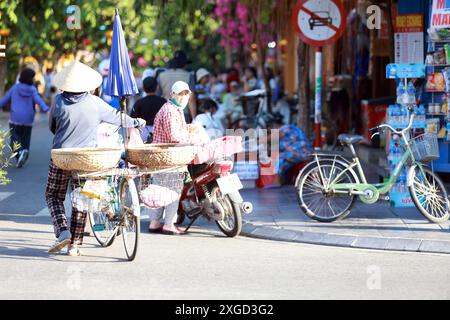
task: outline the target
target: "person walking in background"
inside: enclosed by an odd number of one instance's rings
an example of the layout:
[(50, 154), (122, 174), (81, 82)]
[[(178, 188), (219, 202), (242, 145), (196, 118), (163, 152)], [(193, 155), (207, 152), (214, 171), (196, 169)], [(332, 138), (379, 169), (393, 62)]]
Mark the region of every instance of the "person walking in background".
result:
[(207, 99), (202, 101), (200, 108), (204, 113), (197, 115), (192, 124), (198, 124), (202, 126), (206, 131), (210, 139), (213, 140), (219, 138), (223, 136), (225, 132), (225, 130), (219, 118), (215, 115), (218, 110), (218, 106), (216, 102), (211, 99)]
[[(188, 84), (190, 88), (194, 88), (195, 84), (195, 77), (190, 72), (186, 70), (187, 65), (191, 64), (192, 60), (188, 59), (184, 51), (179, 50), (175, 52), (173, 57), (169, 64), (168, 69), (160, 73), (158, 77), (157, 76), (158, 88), (157, 93), (163, 97), (168, 100), (172, 98), (172, 86), (178, 81), (182, 81)], [(185, 110), (185, 117), (190, 121), (196, 116), (197, 112), (197, 108), (194, 94), (192, 95), (188, 104), (188, 109)]]
[(167, 100), (161, 97), (156, 94), (157, 83), (155, 77), (146, 77), (143, 81), (143, 87), (146, 94), (146, 97), (139, 99), (134, 105), (131, 113), (131, 117), (136, 118), (141, 118), (145, 120), (147, 125), (141, 132), (141, 137), (144, 143), (151, 143), (153, 131), (154, 121), (157, 114), (161, 108), (167, 101)]
[(35, 72), (31, 69), (25, 68), (20, 74), (18, 83), (17, 83), (6, 93), (4, 97), (0, 99), (0, 108), (11, 102), (11, 111), (9, 124), (11, 132), (11, 148), (13, 149), (16, 143), (20, 144), (20, 147), (16, 156), (16, 166), (19, 168), (23, 167), (29, 156), (32, 128), (36, 112), (36, 104), (38, 104), (43, 112), (48, 112), (49, 108), (47, 105), (38, 93), (37, 89), (34, 85)]
[(249, 92), (258, 89), (260, 89), (260, 82), (257, 77), (257, 72), (255, 68), (251, 67), (246, 67), (245, 71), (244, 84), (244, 92)]
[(211, 97), (211, 91), (210, 82), (211, 76), (209, 71), (203, 68), (200, 68), (196, 73), (196, 84), (194, 88), (194, 93), (196, 94), (197, 106), (201, 105), (202, 100), (210, 99)]
[(222, 118), (222, 122), (225, 123), (226, 128), (230, 128), (232, 123), (233, 123), (237, 120), (243, 116), (243, 108), (241, 103), (239, 99), (241, 92), (241, 88), (238, 82), (232, 82), (230, 85), (230, 92), (225, 95), (223, 99), (224, 117)]

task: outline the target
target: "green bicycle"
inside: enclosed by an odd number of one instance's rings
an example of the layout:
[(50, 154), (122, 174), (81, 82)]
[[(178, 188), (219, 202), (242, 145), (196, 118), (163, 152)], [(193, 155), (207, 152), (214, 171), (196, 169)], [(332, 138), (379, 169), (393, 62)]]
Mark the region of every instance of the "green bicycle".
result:
[(413, 139), (409, 139), (409, 132), (412, 127), (415, 116), (412, 112), (408, 127), (399, 131), (390, 126), (385, 124), (375, 127), (371, 131), (386, 128), (398, 135), (404, 140), (405, 151), (400, 161), (387, 182), (379, 184), (369, 184), (367, 180), (353, 145), (363, 140), (361, 136), (344, 134), (339, 136), (339, 140), (350, 148), (353, 158), (351, 162), (339, 155), (321, 154), (315, 154), (313, 162), (306, 166), (300, 174), (297, 183), (298, 194), (301, 207), (307, 216), (321, 222), (331, 222), (345, 218), (349, 214), (357, 196), (364, 204), (373, 204), (381, 200), (389, 200), (388, 193), (394, 186), (402, 171), (403, 167), (409, 167), (407, 174), (407, 184), (412, 200), (421, 214), (434, 223), (441, 223), (449, 219), (449, 202), (447, 192), (443, 183), (439, 177), (428, 168), (425, 164), (439, 157), (437, 135), (426, 133)]

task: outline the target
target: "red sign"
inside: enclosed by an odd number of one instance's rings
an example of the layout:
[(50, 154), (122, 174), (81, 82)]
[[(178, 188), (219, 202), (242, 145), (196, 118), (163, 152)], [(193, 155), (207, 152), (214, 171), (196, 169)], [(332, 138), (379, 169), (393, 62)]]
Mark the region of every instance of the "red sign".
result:
[(295, 8), (292, 17), (292, 21), (295, 29), (301, 39), (306, 43), (313, 46), (322, 46), (333, 43), (341, 37), (346, 27), (346, 20), (347, 18), (344, 6), (340, 0), (300, 0), (298, 4)]
[(432, 7), (430, 26), (433, 28), (446, 28), (450, 27), (450, 1), (448, 0), (433, 0)]

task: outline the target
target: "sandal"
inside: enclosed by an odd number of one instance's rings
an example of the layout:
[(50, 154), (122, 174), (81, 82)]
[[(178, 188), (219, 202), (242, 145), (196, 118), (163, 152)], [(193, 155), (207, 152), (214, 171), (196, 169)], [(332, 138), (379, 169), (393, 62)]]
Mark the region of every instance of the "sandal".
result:
[(169, 235), (186, 235), (187, 233), (181, 230), (180, 231), (177, 227), (176, 231), (170, 230), (168, 230), (162, 229), (162, 234)]
[(163, 231), (163, 226), (158, 227), (160, 228), (149, 228), (148, 231), (149, 233), (156, 234), (161, 234)]

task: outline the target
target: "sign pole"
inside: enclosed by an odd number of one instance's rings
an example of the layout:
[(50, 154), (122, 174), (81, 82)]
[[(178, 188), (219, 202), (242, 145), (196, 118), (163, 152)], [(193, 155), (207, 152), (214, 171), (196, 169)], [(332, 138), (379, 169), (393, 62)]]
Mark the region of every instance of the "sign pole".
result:
[(321, 138), (321, 133), (322, 111), (322, 47), (316, 47), (315, 62), (315, 138), (314, 145), (315, 149), (319, 149), (322, 147)]

